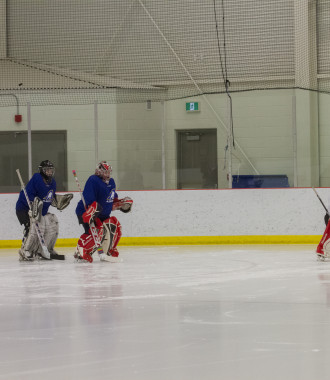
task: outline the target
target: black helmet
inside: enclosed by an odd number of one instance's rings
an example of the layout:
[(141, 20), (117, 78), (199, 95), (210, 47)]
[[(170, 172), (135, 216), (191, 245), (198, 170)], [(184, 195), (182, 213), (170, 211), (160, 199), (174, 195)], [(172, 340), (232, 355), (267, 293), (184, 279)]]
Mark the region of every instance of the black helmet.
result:
[(54, 165), (51, 161), (47, 160), (45, 160), (41, 162), (38, 168), (40, 173), (47, 182), (51, 182), (52, 179), (55, 173), (55, 169)]

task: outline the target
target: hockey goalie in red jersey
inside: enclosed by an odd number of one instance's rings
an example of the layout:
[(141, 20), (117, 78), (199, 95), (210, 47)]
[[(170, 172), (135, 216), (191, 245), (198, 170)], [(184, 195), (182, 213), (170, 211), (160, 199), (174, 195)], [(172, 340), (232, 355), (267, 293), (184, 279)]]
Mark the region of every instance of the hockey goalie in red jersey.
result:
[(128, 197), (119, 200), (116, 190), (116, 185), (114, 180), (111, 176), (112, 168), (107, 161), (102, 161), (96, 167), (95, 174), (90, 176), (86, 183), (82, 194), (82, 198), (78, 203), (76, 210), (79, 223), (83, 225), (85, 231), (79, 239), (74, 257), (78, 260), (85, 260), (89, 262), (93, 262), (93, 252), (98, 251), (100, 260), (110, 261), (114, 262), (118, 261), (119, 252), (117, 246), (122, 235), (122, 228), (120, 223), (115, 216), (110, 216), (111, 212), (115, 210), (120, 210), (125, 213), (131, 211), (133, 203), (132, 199)]

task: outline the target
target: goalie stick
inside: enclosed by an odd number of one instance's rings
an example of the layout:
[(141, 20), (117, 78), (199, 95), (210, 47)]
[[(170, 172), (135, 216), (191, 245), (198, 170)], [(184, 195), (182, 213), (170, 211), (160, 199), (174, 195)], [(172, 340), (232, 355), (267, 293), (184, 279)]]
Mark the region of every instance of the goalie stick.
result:
[(314, 187), (312, 188), (318, 198), (325, 210), (328, 216), (330, 216), (330, 214), (327, 208), (320, 197), (315, 188)]
[[(36, 229), (37, 235), (42, 248), (42, 256), (46, 259), (53, 259), (64, 260), (65, 256), (64, 255), (54, 254), (50, 253), (47, 247), (42, 233), (38, 223), (35, 219), (34, 222)], [(16, 172), (18, 176), (21, 185), (21, 189), (22, 189), (24, 194), (30, 211), (31, 211), (31, 203), (28, 197), (23, 180), (22, 179), (19, 169), (17, 169)]]
[[(94, 221), (93, 221), (89, 224), (90, 226), (90, 230), (99, 255), (101, 261), (108, 261), (104, 252), (101, 246), (101, 244), (95, 225)], [(76, 183), (80, 193), (81, 199), (83, 203), (85, 210), (87, 210), (86, 202), (85, 201), (82, 190), (81, 189), (80, 184), (78, 180), (77, 175), (75, 170), (72, 170)]]

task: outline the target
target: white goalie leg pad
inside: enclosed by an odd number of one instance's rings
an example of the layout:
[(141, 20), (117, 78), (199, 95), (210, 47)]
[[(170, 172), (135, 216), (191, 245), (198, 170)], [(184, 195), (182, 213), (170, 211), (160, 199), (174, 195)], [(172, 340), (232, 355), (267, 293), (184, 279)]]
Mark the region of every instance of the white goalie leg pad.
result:
[(28, 232), (24, 231), (24, 234), (21, 247), (19, 251), (19, 254), (21, 258), (21, 260), (29, 260), (33, 259), (35, 255), (38, 250), (38, 245), (39, 243), (34, 224), (33, 223), (30, 227)]
[(323, 246), (324, 256), (324, 257), (328, 257), (326, 258), (330, 257), (330, 239), (329, 239), (325, 241)]
[(59, 231), (59, 224), (56, 215), (49, 213), (48, 213), (42, 218), (45, 220), (44, 237), (45, 243), (50, 253), (55, 253), (54, 248), (56, 242), (58, 237)]
[[(110, 250), (116, 246), (121, 235), (121, 226), (119, 222), (116, 217), (112, 217), (107, 219), (103, 222), (103, 236), (101, 241), (101, 245), (104, 252), (106, 253), (110, 253)], [(120, 234), (119, 239), (118, 238), (118, 233)]]
[(113, 259), (116, 260), (113, 262), (118, 262), (118, 257), (119, 253), (116, 247), (122, 235), (121, 225), (116, 217), (110, 217), (104, 221), (103, 226), (103, 237), (101, 245), (104, 252)]
[[(36, 229), (36, 226), (34, 222), (31, 222), (29, 231), (27, 236), (23, 243), (22, 247), (21, 249), (30, 253), (30, 257), (31, 255), (35, 255), (39, 252), (42, 252), (41, 246), (39, 240)], [(41, 217), (39, 223), (38, 221), (39, 228), (42, 234), (44, 232), (45, 224), (45, 222), (44, 217)]]
[(101, 243), (101, 247), (102, 247), (104, 253), (106, 253), (110, 250), (112, 241), (112, 236), (111, 232), (110, 223), (103, 223), (103, 235)]

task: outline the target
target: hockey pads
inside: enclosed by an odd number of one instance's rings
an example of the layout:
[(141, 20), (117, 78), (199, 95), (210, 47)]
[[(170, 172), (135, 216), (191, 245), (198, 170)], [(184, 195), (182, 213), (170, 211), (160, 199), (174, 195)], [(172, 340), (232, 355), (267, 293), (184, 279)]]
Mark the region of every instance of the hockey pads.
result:
[(114, 250), (117, 251), (116, 257), (117, 255), (118, 257), (118, 252), (116, 248), (122, 235), (122, 228), (120, 223), (116, 217), (112, 216), (104, 221), (103, 224), (103, 231), (102, 248), (105, 253), (110, 256), (116, 256), (112, 254)]
[[(39, 229), (43, 236), (45, 244), (47, 248), (50, 253), (50, 259), (54, 258), (64, 260), (64, 255), (59, 255), (55, 252), (54, 247), (59, 233), (58, 220), (54, 214), (48, 213), (45, 216), (41, 217), (38, 223)], [(36, 229), (35, 223), (33, 223), (30, 228), (26, 235), (23, 239), (21, 250), (25, 252), (25, 256), (27, 256), (27, 252), (31, 257), (36, 256), (40, 256), (44, 257), (42, 253), (42, 248), (40, 244)]]
[(87, 209), (83, 214), (82, 216), (84, 223), (86, 223), (91, 224), (94, 220), (99, 215), (102, 210), (102, 208), (95, 200)]
[(70, 194), (58, 195), (60, 194), (55, 194), (55, 196), (52, 201), (51, 205), (61, 211), (66, 208), (69, 204), (73, 197), (73, 194), (69, 193)]
[(113, 210), (118, 210), (118, 209), (123, 212), (126, 213), (130, 212), (133, 205), (133, 201), (130, 197), (126, 197), (122, 199), (115, 198), (117, 199), (114, 199), (113, 208)]
[(34, 221), (40, 222), (42, 214), (43, 202), (40, 198), (36, 197), (35, 197), (31, 205), (31, 211), (30, 209), (28, 213), (33, 222)]
[(95, 249), (95, 244), (94, 240), (92, 236), (87, 234), (83, 234), (80, 238), (77, 245), (76, 251), (74, 255), (75, 259), (81, 259), (85, 260), (89, 262), (93, 262), (92, 254)]
[(55, 214), (47, 213), (44, 217), (45, 222), (44, 237), (45, 243), (50, 253), (55, 253), (54, 249), (55, 243), (56, 243), (59, 231), (59, 227), (58, 220)]

